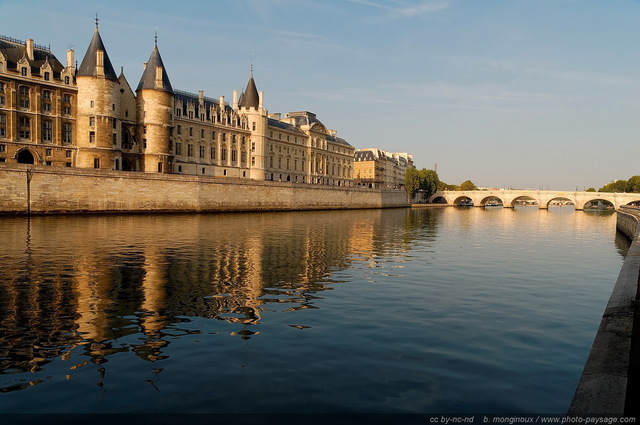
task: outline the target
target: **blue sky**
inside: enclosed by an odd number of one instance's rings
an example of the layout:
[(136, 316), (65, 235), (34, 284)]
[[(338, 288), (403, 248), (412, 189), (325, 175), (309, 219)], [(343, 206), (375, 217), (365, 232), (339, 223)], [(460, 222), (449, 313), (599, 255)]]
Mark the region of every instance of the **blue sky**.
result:
[(63, 63), (69, 46), (73, 47), (80, 62), (93, 33), (96, 11), (100, 20), (100, 31), (115, 69), (122, 67), (132, 87), (136, 86), (153, 46), (154, 30), (158, 28), (158, 45), (174, 88), (192, 92), (204, 90), (206, 96), (231, 98), (233, 90), (243, 90), (247, 82), (252, 60), (257, 88), (265, 93), (265, 106), (271, 113), (307, 110), (316, 113), (320, 120), (357, 148), (378, 147), (391, 151), (412, 153), (417, 168), (434, 168), (435, 162), (441, 180), (456, 185), (469, 178), (479, 186), (571, 190), (602, 186), (607, 182), (640, 174), (640, 2), (636, 0), (337, 0), (86, 1), (68, 0), (63, 2), (0, 0), (0, 34), (21, 39), (32, 38), (39, 44), (48, 45)]

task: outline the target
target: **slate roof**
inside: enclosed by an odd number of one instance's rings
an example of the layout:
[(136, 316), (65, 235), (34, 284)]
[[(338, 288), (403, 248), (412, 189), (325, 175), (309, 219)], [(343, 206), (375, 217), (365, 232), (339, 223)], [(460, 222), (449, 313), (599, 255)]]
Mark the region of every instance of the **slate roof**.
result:
[(104, 70), (105, 78), (112, 80), (117, 80), (117, 76), (112, 65), (103, 42), (99, 33), (97, 25), (96, 24), (96, 29), (81, 64), (76, 76), (97, 76), (96, 69), (96, 51), (100, 50), (104, 51)]
[[(195, 107), (195, 116), (199, 117), (201, 113), (199, 95), (176, 89), (173, 93), (175, 94), (176, 108), (181, 101), (182, 103), (182, 115), (186, 117), (188, 103), (193, 103)], [(207, 120), (210, 120), (210, 115), (211, 107), (215, 105), (219, 107), (220, 101), (209, 97), (203, 96), (203, 100), (204, 112)], [(225, 111), (230, 112), (233, 110), (228, 104), (224, 106)]]
[(284, 122), (276, 119), (270, 118), (268, 118), (268, 126), (279, 128), (285, 130), (301, 133), (303, 135), (305, 135), (305, 133), (297, 127), (295, 125)]
[(153, 49), (144, 71), (142, 75), (136, 91), (144, 89), (156, 89), (155, 79), (156, 77), (156, 67), (158, 66), (162, 67), (162, 89), (158, 89), (170, 93), (174, 93), (163, 62), (156, 44)]
[(252, 75), (251, 75), (245, 90), (242, 94), (240, 98), (238, 106), (240, 107), (253, 108), (257, 109), (259, 106), (259, 95)]
[(354, 160), (357, 161), (375, 161), (375, 157), (372, 151), (356, 151), (354, 155)]
[(53, 77), (60, 79), (60, 74), (64, 67), (53, 54), (51, 51), (42, 46), (34, 45), (34, 60), (29, 60), (26, 53), (26, 47), (25, 42), (7, 37), (0, 37), (0, 50), (6, 58), (6, 69), (17, 70), (17, 63), (24, 57), (28, 60), (32, 74), (40, 75), (41, 67), (48, 61), (53, 71)]

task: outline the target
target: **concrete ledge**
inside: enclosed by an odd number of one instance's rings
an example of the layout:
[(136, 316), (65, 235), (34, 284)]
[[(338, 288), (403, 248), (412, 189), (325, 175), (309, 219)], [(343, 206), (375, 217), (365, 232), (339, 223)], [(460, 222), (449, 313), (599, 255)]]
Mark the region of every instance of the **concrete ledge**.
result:
[(622, 207), (618, 210), (617, 228), (632, 239), (632, 243), (623, 265), (608, 303), (568, 412), (568, 416), (609, 415), (624, 415), (629, 372), (631, 344), (635, 308), (633, 302), (637, 296), (640, 273), (640, 242), (638, 237), (640, 214), (639, 209)]

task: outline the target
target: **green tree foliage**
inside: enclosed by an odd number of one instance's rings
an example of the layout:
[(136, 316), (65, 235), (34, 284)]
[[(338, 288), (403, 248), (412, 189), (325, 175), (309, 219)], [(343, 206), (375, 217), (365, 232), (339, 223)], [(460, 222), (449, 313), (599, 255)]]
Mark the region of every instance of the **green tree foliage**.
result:
[(439, 182), (439, 178), (437, 174), (434, 170), (427, 170), (423, 169), (419, 172), (421, 173), (423, 185), (422, 185), (421, 189), (426, 191), (426, 196), (429, 197), (435, 194), (438, 189)]
[(627, 182), (626, 192), (633, 193), (640, 193), (640, 176), (636, 175), (637, 176), (632, 176)]
[(469, 180), (466, 180), (466, 181), (460, 184), (457, 190), (464, 191), (478, 190), (478, 188), (474, 183)]
[(437, 173), (435, 171), (426, 169), (418, 170), (412, 167), (407, 169), (405, 173), (405, 189), (412, 199), (418, 190), (425, 190), (425, 197), (428, 198), (434, 194), (438, 190), (439, 180)]
[(415, 168), (416, 167), (406, 168), (404, 183), (405, 183), (405, 188), (410, 198), (413, 198), (415, 194), (420, 188), (421, 184), (420, 171)]
[(438, 191), (453, 191), (458, 190), (458, 186), (457, 185), (453, 185), (447, 184), (444, 182), (440, 181), (438, 185)]
[(589, 188), (585, 191), (588, 192), (596, 192), (596, 189), (591, 187), (592, 188)]
[(605, 185), (597, 191), (602, 192), (613, 192), (624, 193), (627, 191), (627, 187), (628, 183), (626, 180), (617, 180), (617, 181), (609, 183)]

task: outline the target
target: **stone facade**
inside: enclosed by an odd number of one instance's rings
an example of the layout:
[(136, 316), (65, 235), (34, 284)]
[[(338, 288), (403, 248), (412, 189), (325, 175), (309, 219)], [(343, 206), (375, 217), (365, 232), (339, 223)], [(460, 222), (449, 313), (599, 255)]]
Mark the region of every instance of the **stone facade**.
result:
[(383, 188), (382, 187), (399, 189), (404, 188), (404, 178), (406, 169), (413, 166), (413, 156), (407, 153), (395, 153), (376, 148), (366, 148), (355, 152), (354, 171), (354, 178), (355, 184), (362, 186)]
[(74, 65), (74, 50), (67, 51), (67, 63), (64, 67), (46, 47), (34, 45), (33, 40), (21, 41), (5, 37), (0, 39), (0, 162), (33, 164), (88, 169), (134, 171), (165, 174), (179, 174), (339, 186), (353, 186), (354, 148), (321, 122), (310, 112), (292, 112), (284, 115), (270, 114), (264, 106), (264, 94), (257, 91), (252, 70), (245, 91), (239, 95), (234, 91), (231, 105), (221, 96), (216, 99), (204, 96), (204, 91), (195, 94), (173, 89), (156, 42), (136, 90), (132, 90), (122, 70), (117, 76), (97, 27), (79, 68)]

